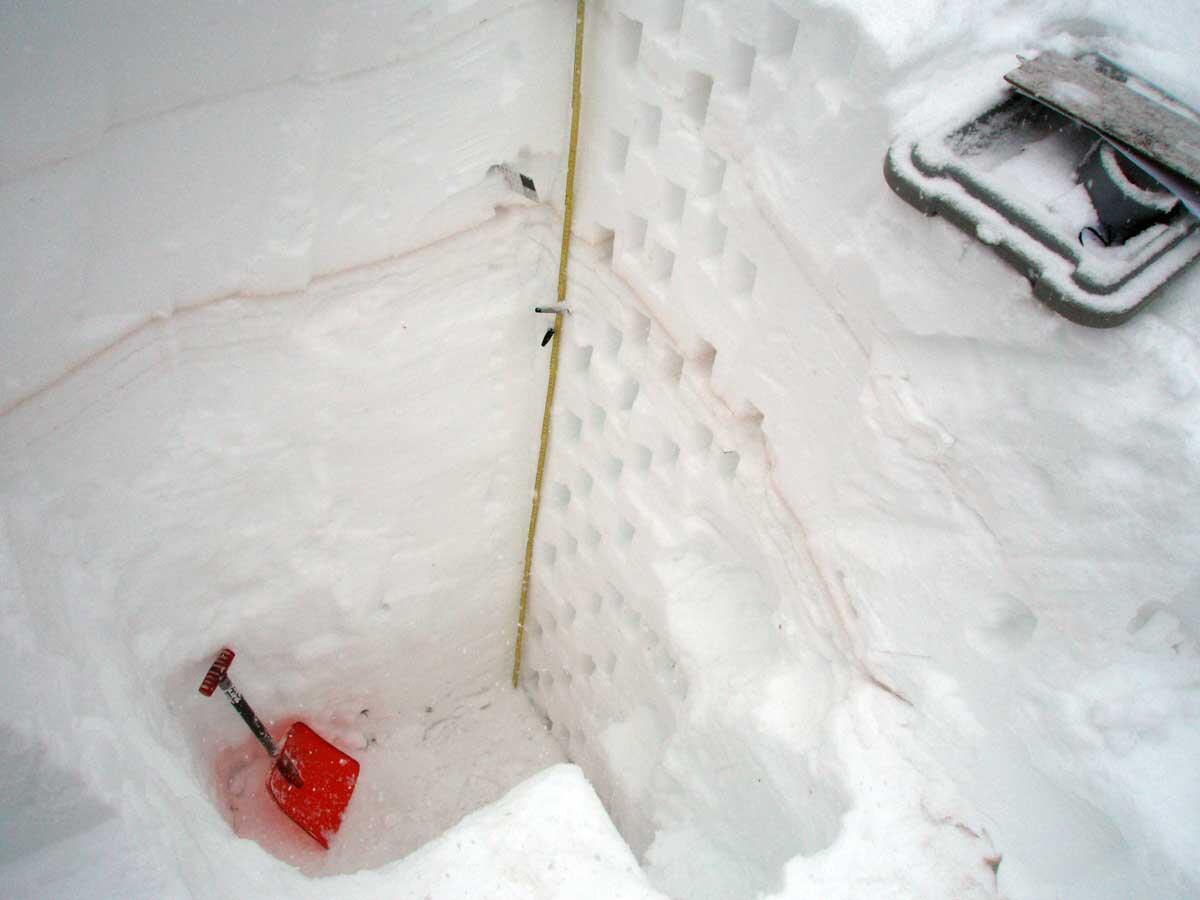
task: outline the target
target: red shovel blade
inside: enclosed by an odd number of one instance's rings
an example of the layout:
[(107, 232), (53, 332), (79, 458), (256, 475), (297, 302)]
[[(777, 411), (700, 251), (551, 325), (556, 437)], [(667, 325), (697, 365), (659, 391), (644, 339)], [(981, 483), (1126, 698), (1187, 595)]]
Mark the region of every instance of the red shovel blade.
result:
[(285, 814), (325, 848), (329, 848), (329, 839), (338, 831), (355, 787), (360, 767), (357, 761), (326, 741), (304, 723), (298, 721), (290, 728), (279, 755), (293, 760), (304, 786), (298, 788), (289, 781), (277, 764), (272, 766), (267, 782), (268, 791)]

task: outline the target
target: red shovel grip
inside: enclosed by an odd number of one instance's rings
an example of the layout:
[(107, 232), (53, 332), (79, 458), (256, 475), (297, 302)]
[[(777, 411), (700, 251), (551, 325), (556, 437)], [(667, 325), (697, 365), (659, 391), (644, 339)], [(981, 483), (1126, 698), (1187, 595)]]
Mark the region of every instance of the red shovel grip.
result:
[(221, 650), (210, 667), (199, 688), (199, 692), (205, 696), (212, 696), (215, 690), (226, 675), (235, 655), (232, 649), (226, 647)]

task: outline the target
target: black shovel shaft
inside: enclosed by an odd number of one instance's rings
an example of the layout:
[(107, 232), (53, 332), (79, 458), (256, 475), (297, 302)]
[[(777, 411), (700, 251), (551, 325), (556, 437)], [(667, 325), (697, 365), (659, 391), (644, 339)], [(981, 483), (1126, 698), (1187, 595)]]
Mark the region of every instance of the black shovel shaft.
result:
[(221, 681), (219, 685), (231, 704), (256, 737), (262, 744), (272, 758), (278, 756), (278, 747), (269, 733), (246, 700), (226, 676)]
[(281, 754), (278, 746), (266, 728), (241, 693), (226, 676), (221, 679), (219, 686), (233, 707), (266, 750), (273, 760), (276, 760), (284, 776), (296, 787), (303, 787), (303, 782), (293, 761), (285, 754)]

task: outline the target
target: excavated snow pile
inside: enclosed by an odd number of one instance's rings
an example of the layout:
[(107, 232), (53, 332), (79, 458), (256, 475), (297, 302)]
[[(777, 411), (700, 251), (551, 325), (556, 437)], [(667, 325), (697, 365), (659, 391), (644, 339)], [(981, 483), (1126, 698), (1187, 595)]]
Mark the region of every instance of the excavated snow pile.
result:
[[(5, 896), (561, 897), (734, 900), (751, 897), (1187, 897), (1200, 893), (1200, 611), (1195, 559), (1200, 559), (1200, 278), (1189, 272), (1134, 321), (1113, 332), (1089, 332), (1053, 316), (988, 249), (893, 198), (880, 173), (888, 138), (1011, 68), (1014, 51), (1094, 45), (1195, 105), (1200, 76), (1184, 29), (1147, 5), (1053, 3), (1043, 12), (984, 4), (675, 0), (589, 2), (575, 243), (520, 691), (507, 682), (548, 350), (539, 348), (557, 265), (573, 2), (368, 4), (328, 0), (283, 21), (265, 7), (6, 9), (0, 16), (0, 92), (13, 125), (0, 135), (0, 276), (14, 294), (0, 309), (0, 631), (4, 639), (0, 875)], [(302, 718), (362, 762), (360, 785), (332, 851), (316, 850), (262, 796), (266, 761), (229, 708), (194, 689), (221, 644), (236, 646), (235, 680), (275, 729)], [(533, 176), (542, 204), (517, 196), (487, 171), (500, 162)]]

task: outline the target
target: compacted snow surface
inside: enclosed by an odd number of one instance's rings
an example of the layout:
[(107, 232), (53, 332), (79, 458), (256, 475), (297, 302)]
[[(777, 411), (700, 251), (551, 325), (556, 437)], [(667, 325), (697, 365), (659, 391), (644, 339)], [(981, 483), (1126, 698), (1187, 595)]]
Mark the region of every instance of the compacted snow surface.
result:
[[(547, 766), (563, 761), (563, 753), (524, 698), (507, 685), (490, 685), (460, 696), (438, 697), (439, 705), (391, 712), (361, 710), (355, 720), (327, 730), (324, 736), (360, 759), (362, 788), (354, 794), (338, 837), (327, 852), (298, 829), (277, 806), (265, 788), (271, 762), (254, 737), (218, 752), (215, 776), (222, 809), (237, 835), (257, 841), (272, 853), (310, 875), (326, 875), (374, 867), (407, 854), (438, 835), (473, 810), (499, 798), (510, 787)], [(291, 723), (285, 721), (277, 736), (281, 741)]]
[[(0, 697), (0, 892), (6, 896), (539, 898), (1190, 897), (1200, 891), (1200, 273), (1189, 269), (1125, 327), (1095, 332), (1057, 318), (982, 244), (894, 198), (880, 175), (890, 137), (944, 118), (996, 83), (1021, 52), (1097, 50), (1198, 106), (1197, 15), (1187, 3), (986, 3), (615, 0), (588, 3), (583, 114), (568, 303), (520, 690), (507, 680), (549, 349), (539, 347), (556, 278), (575, 8), (565, 0), (382, 3), (316, 0), (285, 11), (270, 4), (10, 4), (0, 11), (0, 285)], [(220, 646), (239, 651), (230, 675), (276, 734), (301, 719), (362, 763), (357, 792), (330, 852), (307, 841), (263, 793), (268, 760), (224, 701), (195, 691)], [(518, 196), (488, 169), (500, 162), (535, 179), (539, 200)], [(1010, 176), (1039, 183), (1056, 173), (1030, 156)], [(1072, 222), (1090, 215), (1070, 188), (1059, 195)]]

